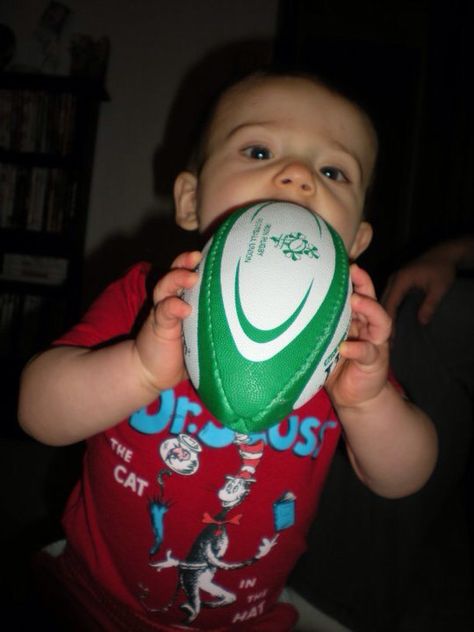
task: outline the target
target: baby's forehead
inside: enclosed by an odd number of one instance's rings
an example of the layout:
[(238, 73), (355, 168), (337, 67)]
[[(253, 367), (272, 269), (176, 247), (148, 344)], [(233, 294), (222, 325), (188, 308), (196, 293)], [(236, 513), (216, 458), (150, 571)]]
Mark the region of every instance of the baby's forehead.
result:
[(290, 100), (295, 94), (298, 88), (305, 86), (316, 91), (323, 90), (323, 87), (304, 79), (289, 77), (260, 77), (250, 76), (227, 89), (219, 98), (212, 114), (211, 125), (220, 123), (222, 119), (227, 117), (232, 118), (238, 118), (242, 112), (241, 106), (250, 105), (255, 110), (265, 102), (265, 97), (272, 96), (277, 91), (281, 94), (286, 96), (286, 100)]
[(331, 97), (342, 102), (350, 103), (350, 100), (330, 88), (316, 78), (309, 78), (301, 76), (257, 76), (248, 77), (235, 84), (226, 90), (218, 100), (214, 112), (216, 119), (223, 112), (233, 107), (238, 113), (240, 104), (250, 102), (256, 106), (264, 101), (266, 97), (273, 98), (276, 94), (285, 97), (288, 102), (295, 98), (300, 98), (304, 96), (309, 99), (319, 96)]
[(369, 136), (376, 137), (375, 130), (367, 114), (354, 102), (316, 78), (303, 76), (281, 75), (283, 76), (250, 76), (227, 89), (218, 100), (209, 119), (209, 132), (214, 132), (223, 125), (230, 125), (239, 121), (245, 114), (256, 115), (262, 110), (268, 111), (273, 106), (283, 107), (288, 106), (288, 112), (298, 102), (306, 102), (314, 106), (315, 117), (318, 113), (317, 105), (321, 103), (329, 103), (331, 107), (326, 116), (338, 117), (342, 110), (354, 125), (365, 127)]
[(258, 121), (260, 117), (272, 116), (274, 110), (286, 112), (289, 118), (301, 103), (307, 103), (309, 108), (313, 108), (315, 118), (322, 115), (327, 118), (328, 123), (336, 128), (340, 127), (340, 121), (344, 118), (344, 126), (356, 132), (357, 136), (366, 147), (369, 153), (376, 157), (378, 144), (376, 131), (368, 115), (357, 104), (313, 77), (284, 75), (285, 76), (250, 76), (225, 91), (216, 104), (209, 122), (206, 141), (207, 148), (212, 150), (212, 140), (220, 140), (236, 126)]

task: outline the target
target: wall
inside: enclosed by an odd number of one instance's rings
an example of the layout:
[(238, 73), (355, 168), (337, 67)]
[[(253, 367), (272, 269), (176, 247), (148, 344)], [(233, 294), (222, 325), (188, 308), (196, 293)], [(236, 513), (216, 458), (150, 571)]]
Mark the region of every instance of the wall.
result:
[[(272, 39), (276, 28), (278, 0), (174, 0), (170, 2), (163, 0), (64, 0), (64, 4), (72, 10), (62, 34), (58, 72), (67, 72), (69, 62), (68, 43), (73, 33), (85, 33), (97, 38), (106, 34), (110, 39), (111, 49), (106, 84), (111, 100), (102, 107), (97, 143), (85, 252), (95, 268), (105, 259), (97, 256), (106, 244), (115, 243), (124, 253), (129, 237), (134, 243), (136, 235), (148, 231), (152, 219), (170, 212), (169, 198), (158, 183), (160, 175), (153, 172), (156, 153), (165, 134), (171, 107), (181, 82), (197, 61), (218, 47), (239, 40)], [(0, 7), (0, 22), (8, 25), (15, 31), (18, 41), (16, 63), (35, 64), (31, 43), (33, 31), (48, 1), (44, 0), (2, 0)], [(89, 280), (97, 277), (89, 269)]]

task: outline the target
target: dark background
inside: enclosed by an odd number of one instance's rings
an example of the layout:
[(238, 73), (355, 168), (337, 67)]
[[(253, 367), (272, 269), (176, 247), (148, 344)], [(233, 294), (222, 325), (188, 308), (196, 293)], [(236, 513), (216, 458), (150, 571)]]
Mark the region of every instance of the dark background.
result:
[[(157, 146), (154, 158), (155, 192), (160, 195), (170, 193), (175, 174), (185, 167), (195, 130), (214, 95), (231, 78), (273, 61), (278, 67), (311, 71), (339, 87), (366, 108), (375, 123), (380, 138), (380, 151), (374, 187), (369, 201), (368, 214), (374, 228), (374, 241), (360, 261), (371, 273), (378, 291), (382, 291), (388, 274), (405, 261), (439, 240), (474, 230), (473, 180), (474, 158), (473, 102), (471, 81), (474, 46), (472, 35), (474, 7), (468, 0), (454, 0), (448, 3), (437, 0), (404, 0), (381, 2), (373, 0), (348, 1), (280, 0), (275, 41), (254, 40), (235, 42), (211, 52), (192, 67), (183, 79), (170, 112), (164, 137)], [(85, 262), (86, 303), (127, 264), (141, 257), (151, 255), (158, 267), (165, 269), (173, 255), (181, 249), (198, 245), (199, 241), (175, 227), (173, 217), (162, 216), (150, 220), (131, 241), (112, 240)], [(163, 234), (163, 249), (157, 252), (156, 237)]]
[[(193, 126), (206, 105), (208, 96), (232, 68), (240, 72), (273, 58), (280, 66), (310, 70), (336, 83), (366, 106), (379, 131), (381, 152), (369, 214), (375, 229), (374, 242), (362, 259), (381, 291), (390, 271), (437, 240), (474, 229), (473, 192), (473, 104), (471, 84), (473, 55), (473, 4), (467, 0), (444, 2), (423, 0), (373, 1), (281, 0), (275, 42), (243, 42), (215, 52), (197, 64), (183, 80), (168, 121), (166, 135), (157, 147), (153, 166), (157, 193), (168, 192), (175, 173), (183, 166)], [(446, 512), (440, 505), (439, 488), (429, 489), (429, 503), (418, 496), (404, 503), (388, 503), (375, 498), (357, 482), (339, 453), (328, 485), (344, 508), (334, 509), (326, 500), (313, 536), (321, 548), (303, 561), (300, 583), (310, 587), (319, 605), (348, 625), (360, 621), (359, 630), (414, 632), (465, 628), (434, 626), (445, 604), (425, 596), (431, 612), (426, 624), (402, 629), (394, 618), (404, 606), (407, 593), (411, 592), (411, 605), (420, 603), (416, 589), (432, 570), (435, 583), (441, 575), (457, 594), (468, 586), (455, 564), (449, 567), (431, 554), (437, 550), (446, 556), (448, 537), (442, 527)], [(26, 442), (14, 447), (5, 441), (4, 470), (6, 487), (28, 461), (32, 474), (18, 490), (7, 490), (18, 502), (3, 501), (6, 523), (26, 525), (7, 546), (13, 558), (3, 577), (10, 590), (26, 581), (24, 569), (31, 551), (58, 536), (58, 521), (62, 506), (78, 470), (80, 447), (57, 450)], [(157, 265), (165, 267), (176, 252), (193, 245), (193, 238), (175, 229), (172, 217), (152, 217), (134, 236), (113, 238), (85, 262), (86, 302), (131, 262), (152, 255)], [(36, 497), (39, 480), (50, 512), (45, 522), (31, 524), (31, 498)], [(439, 530), (432, 529), (433, 549), (425, 550), (419, 544), (429, 531), (416, 508), (427, 507)], [(430, 564), (417, 563), (417, 583), (412, 580), (412, 556), (429, 557)], [(460, 556), (467, 556), (463, 542), (454, 528)], [(462, 532), (460, 513), (452, 518)], [(312, 584), (310, 579), (317, 573), (319, 580)], [(162, 242), (159, 253), (155, 244)]]
[(474, 43), (472, 35), (474, 12), (473, 3), (463, 0), (444, 2), (422, 0), (390, 2), (359, 1), (315, 2), (308, 0), (282, 0), (275, 56), (279, 62), (291, 66), (307, 68), (339, 84), (364, 105), (372, 116), (379, 132), (381, 150), (370, 212), (375, 231), (374, 243), (362, 261), (368, 266), (379, 285), (383, 284), (387, 272), (437, 240), (473, 229), (474, 208), (473, 201), (474, 136), (473, 125), (472, 70)]
[[(390, 2), (321, 2), (281, 1), (279, 29), (275, 54), (280, 64), (312, 71), (339, 85), (365, 106), (378, 128), (381, 151), (369, 212), (374, 228), (374, 241), (360, 261), (369, 270), (380, 293), (390, 272), (437, 241), (474, 230), (473, 195), (473, 103), (471, 83), (473, 60), (473, 4), (466, 1), (443, 2), (422, 0)], [(465, 474), (466, 467), (472, 473), (472, 453), (468, 456), (472, 435), (472, 396), (459, 383), (433, 341), (443, 338), (447, 348), (454, 347), (456, 314), (464, 305), (447, 303), (432, 327), (415, 329), (416, 304), (410, 304), (399, 321), (392, 362), (405, 388), (434, 421), (440, 440), (440, 457), (434, 474), (427, 487), (411, 497), (390, 502), (372, 495), (355, 478), (342, 451), (335, 456), (317, 518), (310, 532), (308, 553), (300, 560), (293, 579), (299, 591), (354, 630), (380, 632), (426, 632), (473, 629), (472, 540), (473, 477)], [(461, 330), (472, 339), (465, 321)]]

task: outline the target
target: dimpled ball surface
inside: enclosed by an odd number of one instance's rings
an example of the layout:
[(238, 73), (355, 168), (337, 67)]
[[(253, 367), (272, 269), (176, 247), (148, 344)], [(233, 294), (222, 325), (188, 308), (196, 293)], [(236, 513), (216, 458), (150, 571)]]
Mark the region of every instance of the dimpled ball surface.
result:
[(207, 243), (198, 270), (198, 281), (194, 288), (185, 291), (183, 297), (193, 308), (192, 313), (183, 323), (184, 357), (190, 379), (208, 410), (224, 425), (238, 432), (249, 433), (261, 431), (273, 425), (314, 396), (322, 386), (337, 360), (339, 343), (347, 336), (351, 316), (349, 299), (351, 292), (347, 255), (343, 242), (335, 230), (319, 216), (296, 204), (279, 201), (267, 201), (239, 209), (227, 217)]

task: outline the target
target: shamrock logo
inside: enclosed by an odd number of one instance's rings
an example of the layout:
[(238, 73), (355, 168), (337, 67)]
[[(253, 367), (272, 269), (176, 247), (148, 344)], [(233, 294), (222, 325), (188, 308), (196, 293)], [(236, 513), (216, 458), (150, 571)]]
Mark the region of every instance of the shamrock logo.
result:
[(271, 239), (276, 247), (280, 249), (284, 255), (294, 261), (298, 261), (304, 256), (316, 259), (319, 258), (318, 248), (309, 242), (304, 234), (298, 231), (277, 236), (272, 236)]

